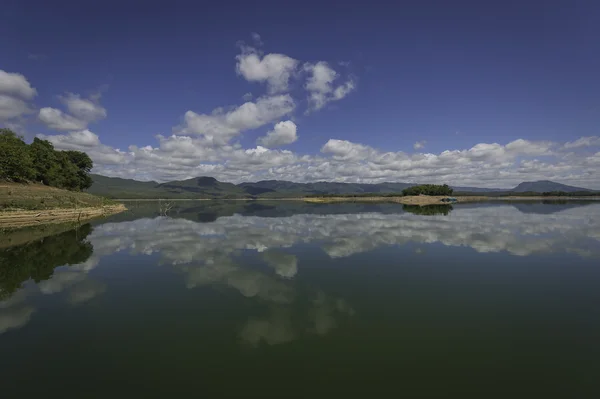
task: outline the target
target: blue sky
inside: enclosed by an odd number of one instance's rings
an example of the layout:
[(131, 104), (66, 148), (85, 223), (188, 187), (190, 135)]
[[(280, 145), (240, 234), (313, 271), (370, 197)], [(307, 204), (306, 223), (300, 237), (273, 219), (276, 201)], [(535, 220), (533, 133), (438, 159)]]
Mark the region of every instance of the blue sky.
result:
[(600, 3), (593, 1), (532, 1), (475, 1), (369, 2), (361, 5), (345, 2), (216, 2), (172, 1), (153, 4), (146, 1), (110, 1), (97, 2), (9, 0), (3, 2), (0, 23), (0, 124), (14, 129), (30, 140), (37, 135), (53, 142), (58, 149), (76, 149), (88, 152), (95, 162), (95, 173), (161, 181), (207, 175), (234, 182), (267, 179), (383, 182), (388, 181), (436, 182), (493, 187), (510, 187), (523, 180), (549, 179), (600, 189), (600, 40)]

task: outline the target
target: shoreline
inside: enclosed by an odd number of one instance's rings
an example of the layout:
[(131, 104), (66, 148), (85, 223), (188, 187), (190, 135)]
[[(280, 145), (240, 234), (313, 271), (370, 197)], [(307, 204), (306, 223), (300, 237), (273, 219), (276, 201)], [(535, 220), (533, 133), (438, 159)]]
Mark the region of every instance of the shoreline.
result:
[[(453, 203), (445, 203), (441, 201), (443, 198), (447, 198), (450, 196), (431, 196), (422, 195), (418, 196), (413, 196), (373, 197), (307, 197), (303, 199), (305, 202), (312, 203), (327, 203), (350, 202), (392, 202), (407, 205), (417, 205), (421, 206), (445, 204), (449, 205)], [(467, 197), (454, 197), (458, 200), (454, 203), (477, 202), (485, 201), (489, 198), (481, 196), (471, 196)]]
[(62, 223), (87, 221), (99, 217), (112, 215), (127, 210), (124, 204), (118, 204), (114, 205), (108, 205), (97, 207), (84, 207), (76, 209), (72, 208), (59, 208), (39, 210), (12, 210), (0, 212), (0, 229), (16, 229), (33, 226), (37, 226)]
[(447, 198), (452, 196), (430, 196), (422, 195), (417, 196), (369, 197), (306, 197), (302, 200), (308, 203), (329, 203), (352, 202), (392, 202), (407, 205), (417, 205), (421, 206), (434, 205), (442, 205), (440, 204), (450, 205), (458, 203), (468, 203), (492, 201), (539, 201), (543, 200), (556, 201), (571, 201), (575, 200), (598, 201), (600, 197), (567, 197), (553, 196), (549, 197), (539, 196), (515, 196), (501, 197), (479, 196), (458, 196), (454, 197), (457, 201), (453, 203), (445, 203), (440, 200)]

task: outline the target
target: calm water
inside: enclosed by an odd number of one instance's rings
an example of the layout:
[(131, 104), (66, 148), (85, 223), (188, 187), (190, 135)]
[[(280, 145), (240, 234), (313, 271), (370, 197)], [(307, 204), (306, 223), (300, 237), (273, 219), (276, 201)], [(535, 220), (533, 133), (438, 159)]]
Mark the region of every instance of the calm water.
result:
[(395, 205), (314, 205), (292, 202), (229, 202), (178, 203), (168, 217), (159, 216), (156, 203), (130, 203), (131, 211), (25, 245), (0, 250), (0, 391), (5, 398), (53, 397), (74, 398), (159, 397), (344, 397), (359, 395), (363, 397), (600, 398), (600, 203), (544, 204), (540, 203), (465, 205), (421, 209)]

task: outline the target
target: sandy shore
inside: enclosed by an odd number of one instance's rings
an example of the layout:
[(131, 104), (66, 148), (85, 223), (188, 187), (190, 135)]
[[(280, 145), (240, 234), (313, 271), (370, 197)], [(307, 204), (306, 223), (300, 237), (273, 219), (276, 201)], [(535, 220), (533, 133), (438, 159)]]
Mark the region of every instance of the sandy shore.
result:
[(78, 222), (87, 220), (98, 217), (105, 216), (125, 211), (126, 207), (122, 204), (109, 205), (98, 207), (87, 207), (76, 209), (55, 209), (31, 211), (12, 210), (0, 212), (0, 228), (18, 228), (38, 225), (59, 223), (72, 222)]

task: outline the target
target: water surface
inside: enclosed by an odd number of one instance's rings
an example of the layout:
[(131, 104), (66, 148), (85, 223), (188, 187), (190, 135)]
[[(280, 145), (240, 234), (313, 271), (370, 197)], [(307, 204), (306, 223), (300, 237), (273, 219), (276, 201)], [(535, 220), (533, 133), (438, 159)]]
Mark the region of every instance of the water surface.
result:
[(203, 397), (324, 397), (392, 395), (396, 397), (538, 397), (577, 398), (600, 397), (600, 213), (599, 203), (502, 203), (419, 208), (390, 204), (306, 204), (299, 202), (230, 202), (177, 203), (168, 216), (161, 215), (155, 203), (131, 203), (130, 211), (24, 245), (0, 249), (0, 367), (3, 396), (25, 398), (52, 395), (77, 398), (180, 396)]

